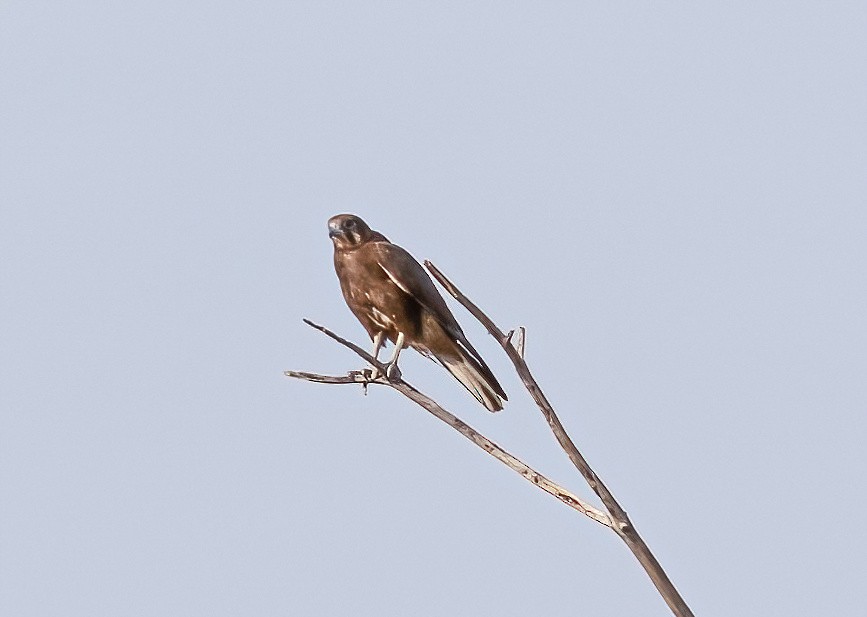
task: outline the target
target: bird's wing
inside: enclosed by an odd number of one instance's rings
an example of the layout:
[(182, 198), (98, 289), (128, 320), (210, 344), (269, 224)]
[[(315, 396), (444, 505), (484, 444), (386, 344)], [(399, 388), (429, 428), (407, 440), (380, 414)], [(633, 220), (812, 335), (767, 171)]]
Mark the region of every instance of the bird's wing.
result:
[(478, 363), (477, 368), (470, 362), (455, 363), (454, 359), (444, 361), (440, 359), (444, 366), (487, 407), (493, 411), (502, 409), (502, 403), (493, 395), (485, 397), (477, 391), (483, 382), (487, 388), (503, 398), (507, 398), (502, 388), (475, 348), (471, 345), (431, 279), (421, 265), (406, 251), (397, 245), (381, 241), (370, 244), (375, 252), (377, 263), (391, 281), (403, 291), (412, 297), (430, 313), (442, 327), (444, 331)]
[(464, 341), (465, 336), (459, 325), (432, 281), (421, 265), (405, 250), (397, 245), (386, 242), (376, 242), (371, 245), (374, 248), (378, 264), (393, 283), (406, 293), (411, 296), (433, 315), (446, 331), (459, 340)]

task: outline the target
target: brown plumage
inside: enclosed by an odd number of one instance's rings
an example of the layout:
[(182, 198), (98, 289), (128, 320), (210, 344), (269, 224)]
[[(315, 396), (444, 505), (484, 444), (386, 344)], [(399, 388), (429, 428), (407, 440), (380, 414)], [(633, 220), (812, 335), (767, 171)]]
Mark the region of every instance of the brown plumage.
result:
[(389, 241), (381, 233), (371, 230), (363, 220), (351, 214), (340, 214), (328, 220), (329, 233), (334, 245), (334, 264), (344, 297), (349, 307), (365, 328), (373, 341), (373, 356), (377, 357), (385, 338), (395, 343), (395, 351), (388, 365), (389, 376), (399, 375), (397, 361), (402, 348), (407, 345), (438, 361), (481, 403), (492, 412), (502, 409), (507, 396), (493, 374), (478, 353), (469, 342), (444, 300), (423, 268), (407, 251)]

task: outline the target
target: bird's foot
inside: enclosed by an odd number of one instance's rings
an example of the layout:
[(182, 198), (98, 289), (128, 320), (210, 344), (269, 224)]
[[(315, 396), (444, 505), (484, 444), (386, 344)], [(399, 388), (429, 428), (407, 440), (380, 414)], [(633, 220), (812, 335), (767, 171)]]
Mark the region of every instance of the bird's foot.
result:
[(349, 371), (349, 375), (362, 385), (364, 395), (366, 396), (369, 384), (376, 381), (382, 374), (380, 370), (374, 367), (375, 368), (367, 368), (360, 370)]
[(371, 367), (358, 370), (349, 371), (349, 375), (354, 378), (358, 382), (364, 384), (374, 382), (385, 374), (377, 367)]
[(349, 374), (356, 381), (361, 384), (365, 395), (366, 395), (369, 384), (375, 382), (383, 377), (390, 381), (400, 380), (401, 376), (401, 372), (395, 363), (387, 365), (385, 374), (379, 367), (372, 367), (359, 370), (350, 371)]
[(398, 367), (396, 362), (388, 364), (386, 372), (386, 377), (391, 381), (395, 381), (400, 379), (402, 375), (401, 371)]

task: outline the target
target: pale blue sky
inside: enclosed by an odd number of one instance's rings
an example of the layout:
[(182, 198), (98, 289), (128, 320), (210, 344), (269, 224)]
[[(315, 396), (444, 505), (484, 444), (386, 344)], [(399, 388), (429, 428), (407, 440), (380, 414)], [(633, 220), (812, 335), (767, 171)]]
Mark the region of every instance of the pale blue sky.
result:
[[(867, 7), (862, 3), (556, 3), (6, 2), (0, 6), (0, 614), (12, 616), (319, 615), (668, 615), (667, 609), (627, 549), (611, 534), (550, 498), (393, 392), (290, 382), (286, 368), (340, 373), (360, 366), (356, 358), (300, 323), (307, 316), (361, 342), (365, 336), (339, 294), (325, 222), (334, 212), (354, 212), (421, 259), (431, 258), (505, 328), (528, 327), (528, 361), (586, 456), (613, 490), (698, 616), (858, 614), (867, 603), (864, 532), (867, 412)], [(403, 376), (527, 462), (589, 497), (494, 342), (455, 304), (454, 311), (511, 396), (504, 413), (489, 415), (444, 371), (411, 352), (402, 355)]]

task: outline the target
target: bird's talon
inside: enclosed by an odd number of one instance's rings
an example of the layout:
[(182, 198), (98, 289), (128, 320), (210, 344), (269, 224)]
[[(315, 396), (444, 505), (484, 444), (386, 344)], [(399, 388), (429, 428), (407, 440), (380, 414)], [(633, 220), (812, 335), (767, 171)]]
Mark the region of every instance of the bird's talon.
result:
[(388, 365), (386, 373), (387, 378), (392, 381), (399, 380), (401, 377), (401, 372), (396, 363)]

